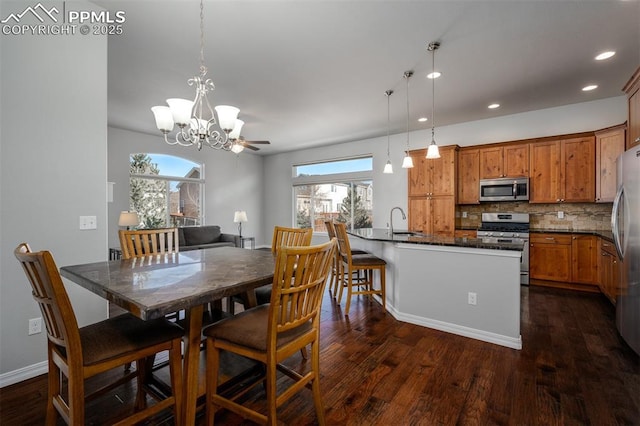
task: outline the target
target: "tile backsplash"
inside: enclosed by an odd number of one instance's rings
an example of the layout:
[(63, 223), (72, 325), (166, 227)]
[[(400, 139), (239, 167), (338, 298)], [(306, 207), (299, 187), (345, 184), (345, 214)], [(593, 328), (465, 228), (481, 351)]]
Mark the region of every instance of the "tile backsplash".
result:
[[(561, 230), (600, 230), (611, 231), (611, 219), (612, 203), (573, 203), (551, 204), (532, 204), (524, 202), (500, 202), (498, 203), (483, 203), (479, 205), (462, 205), (456, 207), (456, 223), (458, 227), (469, 228), (479, 227), (481, 223), (481, 214), (485, 212), (499, 212), (530, 213), (530, 229)], [(558, 211), (564, 213), (564, 219), (558, 219)], [(467, 217), (462, 217), (465, 212)]]

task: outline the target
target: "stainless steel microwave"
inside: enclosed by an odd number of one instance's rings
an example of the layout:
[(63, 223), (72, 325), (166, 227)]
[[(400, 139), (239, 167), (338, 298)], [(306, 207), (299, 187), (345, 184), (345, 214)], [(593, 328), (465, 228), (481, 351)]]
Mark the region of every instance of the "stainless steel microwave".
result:
[(480, 179), (480, 201), (490, 201), (494, 202), (499, 201), (529, 201), (529, 177), (518, 177), (516, 178)]

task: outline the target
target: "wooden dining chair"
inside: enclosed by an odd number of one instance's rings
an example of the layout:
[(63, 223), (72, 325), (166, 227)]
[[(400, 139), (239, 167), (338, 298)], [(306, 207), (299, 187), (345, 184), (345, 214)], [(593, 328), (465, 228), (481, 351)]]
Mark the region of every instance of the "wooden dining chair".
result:
[[(320, 313), (324, 290), (336, 249), (336, 239), (320, 245), (303, 247), (286, 246), (278, 248), (270, 303), (253, 308), (206, 328), (203, 332), (207, 339), (206, 360), (206, 424), (212, 426), (216, 411), (220, 408), (228, 409), (252, 421), (274, 425), (277, 423), (277, 408), (303, 388), (311, 386), (318, 422), (321, 426), (325, 423), (321, 392), (319, 383), (320, 371)], [(267, 414), (258, 412), (240, 404), (236, 395), (228, 398), (218, 394), (220, 351), (229, 351), (265, 364), (264, 380), (253, 383), (265, 383), (267, 406)], [(306, 373), (302, 374), (283, 366), (282, 362), (310, 343), (312, 362)], [(276, 385), (278, 370), (296, 382), (278, 394)]]
[(127, 259), (152, 255), (157, 254), (167, 254), (179, 252), (179, 240), (177, 228), (161, 228), (159, 229), (123, 230), (119, 230), (119, 236), (122, 254), (122, 259)]
[[(284, 246), (297, 247), (310, 246), (313, 234), (313, 228), (298, 228), (275, 226), (272, 239), (271, 252), (275, 256), (279, 248)], [(267, 285), (255, 289), (256, 300), (258, 305), (269, 303), (271, 295), (271, 285)], [(227, 310), (232, 314), (235, 314), (234, 303), (238, 302), (244, 305), (245, 309), (248, 308), (245, 297), (241, 294), (230, 299), (230, 303)]]
[[(15, 257), (19, 260), (32, 287), (32, 294), (41, 309), (47, 330), (48, 376), (48, 389), (46, 415), (46, 425), (55, 425), (59, 414), (69, 425), (85, 425), (85, 400), (96, 397), (137, 376), (137, 392), (134, 413), (116, 424), (133, 424), (149, 418), (170, 407), (178, 424), (182, 407), (182, 371), (181, 348), (182, 329), (164, 319), (144, 321), (130, 314), (123, 314), (79, 329), (74, 311), (54, 260), (49, 251), (32, 252), (28, 244), (22, 243), (14, 251)], [(169, 351), (170, 365), (171, 395), (163, 399), (146, 385), (147, 374), (146, 359), (162, 351)], [(136, 363), (136, 371), (126, 375), (89, 395), (85, 395), (85, 380), (106, 371), (132, 362)], [(147, 394), (158, 402), (148, 407), (146, 402)]]
[[(371, 254), (352, 254), (345, 223), (335, 223), (335, 227), (340, 255), (341, 264), (344, 269), (344, 278), (339, 291), (338, 302), (341, 303), (342, 294), (345, 287), (347, 288), (347, 295), (345, 311), (345, 315), (349, 314), (351, 299), (353, 295), (378, 295), (382, 300), (383, 309), (386, 311), (386, 296), (385, 283), (386, 261)], [(379, 271), (380, 281), (380, 289), (374, 288), (374, 271)], [(364, 279), (356, 279), (360, 276), (354, 277), (354, 273), (358, 273), (360, 271), (364, 272)]]
[[(336, 297), (339, 286), (343, 285), (344, 274), (339, 250), (336, 250), (336, 255), (334, 263), (332, 267), (331, 276), (331, 283), (329, 287), (330, 291), (334, 298)], [(335, 226), (333, 221), (324, 221), (329, 240), (336, 238)], [(367, 252), (363, 250), (355, 249), (351, 249), (351, 254), (367, 254)], [(359, 276), (357, 279), (361, 279)]]

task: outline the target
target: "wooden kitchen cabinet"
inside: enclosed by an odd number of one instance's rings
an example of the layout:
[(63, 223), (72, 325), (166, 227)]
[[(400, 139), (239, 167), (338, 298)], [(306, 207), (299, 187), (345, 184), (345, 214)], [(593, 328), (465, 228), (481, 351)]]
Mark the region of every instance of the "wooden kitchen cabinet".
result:
[(480, 150), (477, 148), (461, 148), (458, 153), (458, 180), (457, 185), (458, 194), (457, 204), (479, 204), (479, 161)]
[(593, 235), (580, 235), (574, 234), (571, 238), (571, 282), (581, 284), (597, 285), (599, 281), (598, 260), (599, 255), (598, 248), (598, 237)]
[(530, 143), (530, 203), (590, 202), (595, 202), (595, 136), (585, 136), (565, 139), (553, 139), (541, 142)]
[(612, 243), (600, 237), (599, 242), (599, 249), (600, 255), (599, 264), (600, 268), (599, 279), (599, 287), (602, 293), (615, 305), (618, 292), (618, 288), (620, 281), (621, 273), (617, 253)]
[(627, 150), (634, 146), (640, 144), (640, 66), (623, 88), (623, 91), (628, 95), (628, 110), (627, 131), (626, 148)]
[(430, 235), (439, 235), (454, 236), (455, 228), (455, 198), (452, 196), (430, 196), (426, 197), (410, 197), (408, 202), (409, 216), (408, 220), (409, 226), (409, 230), (424, 233)]
[(428, 234), (436, 234), (453, 236), (455, 228), (456, 180), (457, 172), (457, 146), (447, 146), (439, 148), (441, 159), (426, 159), (426, 150), (415, 150), (410, 152), (414, 162), (414, 167), (408, 170), (408, 221), (410, 230), (422, 232)]
[(623, 153), (625, 149), (626, 131), (626, 125), (621, 125), (595, 132), (596, 154), (596, 191), (595, 200), (600, 203), (607, 202), (613, 202), (616, 192), (616, 160), (619, 155)]
[(571, 234), (565, 234), (532, 233), (530, 236), (530, 278), (549, 281), (571, 282)]
[(521, 177), (529, 175), (529, 143), (519, 143), (517, 144), (504, 144), (484, 148), (480, 148), (479, 158), (480, 164), (480, 179), (488, 179), (506, 177)]

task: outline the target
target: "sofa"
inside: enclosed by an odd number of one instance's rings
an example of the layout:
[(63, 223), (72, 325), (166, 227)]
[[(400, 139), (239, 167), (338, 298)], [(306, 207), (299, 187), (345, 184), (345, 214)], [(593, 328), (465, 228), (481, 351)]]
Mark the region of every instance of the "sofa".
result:
[(185, 251), (210, 248), (227, 246), (234, 247), (241, 247), (241, 237), (238, 235), (221, 233), (220, 226), (208, 225), (210, 226), (178, 227), (179, 251)]

